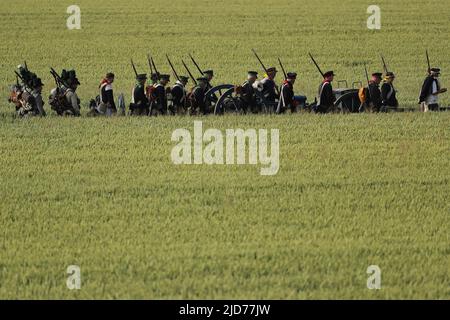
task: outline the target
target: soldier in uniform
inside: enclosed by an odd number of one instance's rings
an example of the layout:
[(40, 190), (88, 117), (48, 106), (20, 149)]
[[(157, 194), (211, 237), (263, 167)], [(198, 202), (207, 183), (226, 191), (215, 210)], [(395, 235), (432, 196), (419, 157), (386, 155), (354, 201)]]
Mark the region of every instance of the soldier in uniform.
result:
[(68, 115), (79, 116), (81, 115), (80, 110), (80, 100), (77, 95), (76, 91), (80, 83), (77, 78), (72, 78), (74, 79), (69, 79), (67, 83), (68, 84), (68, 88), (66, 88), (65, 95), (68, 107), (66, 111), (65, 109), (64, 115)]
[(190, 103), (191, 105), (190, 110), (190, 114), (193, 115), (198, 114), (199, 112), (204, 115), (208, 113), (207, 105), (205, 99), (205, 95), (207, 91), (208, 81), (209, 80), (205, 77), (201, 77), (197, 79), (198, 84), (194, 87), (190, 95)]
[(159, 76), (161, 77), (158, 84), (154, 85), (154, 97), (155, 99), (153, 104), (152, 105), (151, 115), (158, 115), (156, 114), (167, 115), (168, 113), (168, 103), (166, 87), (167, 85), (170, 81), (170, 75), (163, 74)]
[(261, 81), (262, 86), (263, 84), (263, 89), (262, 93), (266, 101), (270, 104), (275, 108), (277, 107), (276, 101), (278, 97), (275, 80), (278, 70), (274, 67), (272, 67), (267, 69), (267, 73), (265, 77)]
[(116, 105), (114, 99), (114, 94), (112, 85), (116, 76), (112, 73), (107, 73), (105, 77), (102, 80), (99, 86), (99, 95), (91, 108), (89, 115), (113, 115), (117, 114), (117, 110)]
[(388, 112), (389, 109), (394, 110), (398, 109), (398, 101), (396, 97), (396, 91), (393, 85), (393, 83), (395, 79), (395, 74), (392, 72), (387, 72), (382, 86), (381, 88), (382, 104), (382, 112)]
[(46, 116), (46, 113), (44, 109), (44, 102), (42, 96), (42, 90), (44, 85), (41, 80), (40, 78), (35, 78), (34, 80), (33, 78), (32, 89), (32, 95), (34, 99), (35, 105), (35, 110), (34, 114), (42, 117)]
[(294, 85), (297, 77), (297, 73), (292, 72), (287, 73), (287, 77), (283, 83), (280, 90), (280, 96), (277, 108), (276, 113), (279, 114), (286, 112), (286, 110), (290, 109), (292, 114), (297, 111), (297, 103), (294, 97)]
[(446, 88), (441, 88), (440, 81), (439, 83), (440, 69), (438, 68), (431, 68), (430, 71), (429, 76), (425, 79), (421, 89), (420, 97), (419, 98), (419, 102), (421, 105), (421, 111), (425, 112), (434, 111), (439, 111), (439, 95), (448, 91)]
[(214, 76), (214, 71), (212, 70), (205, 70), (207, 71), (203, 71), (204, 76), (207, 80), (207, 84), (206, 91), (210, 90), (213, 86), (212, 87), (211, 81), (213, 80)]
[(156, 85), (160, 79), (160, 74), (158, 73), (153, 73), (150, 75), (151, 85)]
[(189, 78), (185, 76), (180, 76), (171, 90), (172, 100), (172, 113), (175, 114), (184, 114), (186, 111), (186, 97), (187, 95), (186, 86), (188, 82)]
[(14, 103), (16, 106), (16, 111), (19, 117), (40, 116), (46, 116), (44, 108), (43, 109), (44, 104), (41, 93), (42, 93), (43, 84), (40, 78), (38, 78), (36, 74), (29, 71), (27, 67), (19, 66), (18, 69), (22, 82), (21, 86), (18, 82), (12, 89), (11, 96), (9, 101)]
[(138, 74), (136, 78), (137, 83), (133, 89), (132, 94), (132, 99), (130, 105), (130, 114), (139, 116), (142, 115), (149, 115), (149, 102), (148, 98), (146, 94), (146, 89), (145, 87), (147, 78), (147, 74)]
[(379, 112), (381, 111), (382, 103), (382, 98), (381, 93), (380, 86), (382, 79), (382, 73), (380, 72), (376, 72), (372, 74), (372, 77), (370, 81), (369, 81), (367, 98), (366, 103), (366, 110), (369, 112)]
[(249, 110), (253, 113), (257, 113), (258, 112), (256, 96), (256, 90), (254, 87), (254, 85), (257, 79), (258, 73), (255, 71), (249, 71), (247, 80), (243, 83), (240, 97), (242, 109), (246, 114)]
[(332, 84), (335, 75), (333, 71), (328, 71), (323, 75), (324, 79), (319, 88), (318, 95), (318, 100), (316, 110), (317, 113), (326, 113), (334, 111), (334, 104), (336, 100), (335, 95), (333, 91)]
[[(205, 70), (207, 71), (203, 71), (204, 76), (207, 80), (207, 84), (206, 88), (205, 93), (209, 91), (209, 90), (213, 88), (213, 86), (211, 83), (214, 77), (214, 71), (212, 70)], [(211, 108), (213, 103), (217, 103), (218, 99), (219, 98), (215, 95), (214, 95), (210, 97), (206, 97), (206, 104), (208, 108)]]
[(158, 84), (158, 82), (160, 79), (160, 74), (158, 73), (152, 73), (150, 76), (151, 83), (150, 84), (146, 86), (146, 94), (149, 104), (149, 113), (151, 113), (151, 111), (155, 102), (156, 97), (155, 94), (155, 88)]

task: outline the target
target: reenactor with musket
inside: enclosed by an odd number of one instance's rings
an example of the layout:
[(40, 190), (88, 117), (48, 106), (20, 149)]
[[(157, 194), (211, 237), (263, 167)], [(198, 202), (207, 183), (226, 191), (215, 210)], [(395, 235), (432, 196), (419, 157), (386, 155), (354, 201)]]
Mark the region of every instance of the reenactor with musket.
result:
[(152, 104), (151, 113), (150, 115), (168, 115), (168, 104), (167, 93), (170, 92), (170, 88), (165, 88), (170, 81), (170, 75), (165, 74), (161, 74), (159, 82), (153, 87), (155, 88), (154, 93), (154, 103)]
[(394, 87), (393, 83), (395, 79), (395, 74), (392, 72), (387, 72), (382, 86), (381, 89), (382, 106), (381, 111), (383, 112), (387, 112), (390, 110), (395, 110), (397, 109), (399, 104), (397, 99), (396, 96), (396, 91)]
[(297, 76), (297, 74), (293, 72), (287, 72), (285, 80), (281, 86), (280, 92), (280, 96), (278, 104), (276, 111), (277, 115), (285, 112), (289, 109), (293, 113), (297, 111), (298, 104), (294, 97), (294, 86)]
[(447, 92), (447, 88), (442, 88), (439, 79), (441, 69), (437, 68), (429, 68), (429, 74), (424, 81), (421, 90), (419, 98), (419, 102), (421, 106), (421, 111), (425, 112), (434, 111), (439, 111), (439, 95)]
[(253, 113), (257, 113), (258, 109), (256, 95), (256, 90), (254, 87), (258, 74), (256, 71), (249, 71), (247, 80), (243, 84), (240, 91), (240, 97), (242, 109), (246, 113), (249, 111)]
[(261, 81), (262, 87), (263, 85), (262, 94), (263, 96), (267, 102), (273, 105), (275, 105), (279, 96), (277, 93), (277, 86), (275, 82), (275, 79), (278, 71), (275, 67), (271, 67), (267, 69), (265, 76)]
[(54, 111), (60, 116), (80, 116), (80, 100), (77, 95), (76, 91), (80, 83), (76, 75), (76, 70), (71, 70), (67, 71), (63, 69), (60, 77), (52, 67), (51, 72), (54, 78), (56, 83), (56, 87), (51, 92), (49, 99), (49, 103)]
[(320, 67), (310, 52), (309, 54), (310, 58), (323, 78), (323, 80), (319, 87), (318, 91), (317, 102), (316, 106), (314, 110), (317, 113), (327, 113), (335, 111), (335, 107), (336, 97), (333, 90), (332, 84), (335, 75), (333, 71), (328, 71), (323, 73)]
[(197, 85), (193, 89), (189, 96), (190, 104), (190, 109), (189, 111), (190, 115), (202, 114), (205, 115), (209, 113), (206, 102), (205, 95), (207, 91), (208, 79), (205, 77), (197, 78)]
[[(43, 84), (40, 78), (38, 78), (36, 74), (29, 71), (25, 61), (25, 64), (18, 67), (19, 72), (15, 71), (17, 79), (16, 84), (12, 88), (9, 102), (14, 103), (16, 107), (16, 112), (19, 117), (40, 116), (45, 116), (44, 104), (41, 93), (42, 93)], [(19, 83), (19, 78), (22, 82), (22, 84)]]
[(186, 112), (186, 102), (187, 92), (186, 87), (188, 83), (189, 79), (188, 77), (184, 76), (179, 76), (179, 78), (174, 85), (171, 90), (172, 102), (172, 113), (177, 114), (185, 114)]
[(146, 88), (147, 74), (136, 74), (136, 80), (137, 82), (132, 91), (132, 97), (129, 109), (130, 109), (130, 115), (140, 116), (144, 116), (149, 115), (149, 102), (148, 98), (146, 94)]
[[(209, 91), (209, 90), (213, 88), (212, 81), (214, 77), (214, 71), (210, 69), (208, 70), (202, 70), (192, 55), (191, 54), (189, 55), (193, 63), (196, 67), (201, 76), (201, 78), (206, 78), (207, 82), (205, 90), (205, 93)], [(211, 108), (212, 104), (217, 102), (219, 98), (215, 95), (208, 97), (207, 98), (205, 94), (205, 102), (208, 109)]]
[(114, 73), (109, 72), (105, 76), (101, 81), (99, 87), (99, 94), (95, 100), (91, 100), (91, 109), (88, 114), (89, 116), (104, 115), (112, 116), (117, 114), (117, 108), (114, 100), (113, 85), (112, 87), (115, 77)]
[(382, 80), (382, 72), (376, 72), (371, 74), (372, 76), (366, 89), (367, 90), (364, 108), (366, 112), (380, 112), (382, 108), (382, 96), (380, 88), (380, 84)]
[(333, 91), (332, 83), (335, 75), (333, 71), (328, 71), (323, 74), (323, 80), (319, 87), (318, 93), (318, 97), (316, 109), (316, 113), (325, 113), (334, 112), (335, 106), (336, 97)]

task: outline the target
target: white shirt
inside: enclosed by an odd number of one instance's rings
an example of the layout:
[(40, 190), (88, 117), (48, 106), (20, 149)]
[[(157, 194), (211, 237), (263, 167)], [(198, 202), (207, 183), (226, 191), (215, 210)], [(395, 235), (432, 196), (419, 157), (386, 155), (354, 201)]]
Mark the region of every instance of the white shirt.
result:
[[(439, 96), (440, 95), (435, 95), (431, 94), (426, 98), (426, 102), (428, 105), (433, 104), (438, 104)], [(437, 81), (433, 81), (432, 88), (432, 93), (434, 93), (438, 92), (438, 88), (437, 83), (438, 79)]]

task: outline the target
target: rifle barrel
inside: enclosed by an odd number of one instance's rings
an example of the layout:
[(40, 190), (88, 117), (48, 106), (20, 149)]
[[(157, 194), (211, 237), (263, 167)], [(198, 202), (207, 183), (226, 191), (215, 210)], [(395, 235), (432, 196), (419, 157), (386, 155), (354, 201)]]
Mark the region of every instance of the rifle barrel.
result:
[(368, 91), (370, 99), (372, 98), (370, 87), (370, 82), (368, 72), (367, 67), (368, 66), (364, 65), (366, 78), (367, 79)]
[(153, 67), (151, 61), (151, 57), (149, 53), (147, 56), (148, 63), (150, 68), (151, 76), (153, 75)]
[(180, 81), (180, 79), (170, 59), (168, 55), (166, 53), (166, 57), (169, 64), (177, 80)]
[(323, 78), (324, 76), (324, 74), (318, 64), (310, 52), (309, 55), (316, 67), (322, 76)]
[(383, 64), (385, 73), (386, 73), (390, 72), (388, 70), (388, 68), (383, 55), (381, 55), (381, 57)]
[(278, 58), (278, 61), (279, 63), (285, 78), (286, 80), (287, 78), (287, 74), (282, 63), (280, 58)]
[(257, 59), (261, 65), (263, 69), (266, 73), (266, 74), (268, 73), (267, 69), (262, 61), (254, 49), (251, 49)]
[(428, 67), (428, 72), (432, 71), (431, 70), (431, 66), (429, 57), (428, 50), (426, 50), (426, 55)]
[(134, 63), (132, 59), (131, 60), (131, 64), (137, 78), (138, 75), (138, 72), (137, 71)]
[(192, 61), (198, 70), (201, 75), (204, 76), (204, 73), (195, 60), (191, 54), (189, 54), (189, 56)]
[(197, 82), (195, 78), (193, 76), (189, 69), (184, 61), (185, 60), (181, 60), (183, 65), (185, 68), (187, 72), (193, 81), (196, 86), (197, 86)]
[(157, 69), (156, 65), (153, 58), (151, 56), (151, 62), (153, 66), (153, 68), (155, 72), (155, 73), (159, 75), (159, 73)]

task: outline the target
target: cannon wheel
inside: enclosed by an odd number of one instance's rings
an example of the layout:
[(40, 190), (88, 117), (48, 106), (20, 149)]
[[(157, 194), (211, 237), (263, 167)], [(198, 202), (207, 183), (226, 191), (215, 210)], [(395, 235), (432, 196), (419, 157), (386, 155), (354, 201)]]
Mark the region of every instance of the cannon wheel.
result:
[[(359, 99), (358, 94), (357, 92), (349, 92), (339, 97), (339, 99), (335, 102), (335, 106), (338, 107), (338, 110), (343, 113), (350, 113), (357, 112), (358, 108), (354, 109), (353, 107), (354, 105), (359, 103)], [(349, 100), (351, 100), (351, 103), (348, 103)]]
[(214, 113), (216, 115), (221, 115), (227, 112), (239, 113), (243, 112), (240, 106), (240, 102), (238, 97), (235, 94), (235, 90), (234, 86), (230, 88), (223, 93), (218, 100), (215, 106)]
[(229, 84), (226, 84), (222, 85), (216, 86), (207, 91), (205, 95), (205, 99), (210, 101), (214, 101), (215, 96), (217, 99), (217, 94), (218, 92), (219, 96), (222, 96), (223, 92), (228, 90), (235, 87), (234, 86), (234, 85)]

